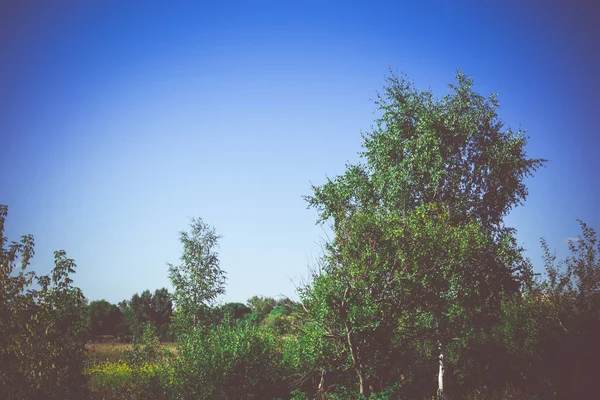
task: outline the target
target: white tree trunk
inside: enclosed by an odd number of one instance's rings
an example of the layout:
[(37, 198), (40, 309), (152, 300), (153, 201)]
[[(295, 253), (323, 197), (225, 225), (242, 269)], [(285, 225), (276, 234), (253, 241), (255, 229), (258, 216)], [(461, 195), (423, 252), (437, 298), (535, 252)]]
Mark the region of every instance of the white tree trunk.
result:
[(445, 371), (444, 354), (444, 349), (442, 345), (441, 341), (438, 340), (439, 356), (439, 360), (438, 383), (438, 398), (439, 400), (443, 400), (444, 398), (444, 375)]

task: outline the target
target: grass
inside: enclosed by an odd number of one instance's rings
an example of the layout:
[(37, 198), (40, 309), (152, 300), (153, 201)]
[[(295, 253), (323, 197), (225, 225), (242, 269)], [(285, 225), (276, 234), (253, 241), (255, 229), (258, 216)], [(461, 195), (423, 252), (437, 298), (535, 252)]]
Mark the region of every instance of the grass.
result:
[[(131, 350), (132, 348), (131, 344), (123, 343), (91, 343), (86, 345), (86, 350), (88, 361), (88, 365), (95, 365), (108, 362), (113, 363), (121, 362), (125, 360), (125, 352)], [(176, 354), (176, 347), (175, 343), (163, 343), (162, 345), (171, 352)]]
[[(142, 365), (134, 366), (128, 365), (126, 361), (126, 353), (132, 350), (132, 345), (123, 343), (90, 343), (86, 345), (87, 361), (84, 373), (89, 379), (88, 383), (92, 400), (133, 399), (147, 399), (156, 388), (155, 384), (162, 379), (168, 379), (171, 369), (165, 364), (160, 363), (156, 365), (146, 363)], [(177, 354), (175, 343), (163, 343), (160, 345), (173, 354)]]

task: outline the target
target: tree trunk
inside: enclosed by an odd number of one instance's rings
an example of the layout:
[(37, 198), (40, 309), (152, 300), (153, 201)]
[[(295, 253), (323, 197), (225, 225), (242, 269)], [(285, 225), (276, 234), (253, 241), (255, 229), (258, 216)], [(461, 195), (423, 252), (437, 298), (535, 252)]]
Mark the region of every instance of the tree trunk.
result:
[(350, 356), (352, 359), (352, 365), (358, 377), (358, 382), (361, 396), (365, 398), (369, 397), (371, 393), (365, 379), (365, 376), (360, 358), (360, 351), (357, 344), (352, 338), (352, 325), (348, 319), (348, 312), (346, 309), (346, 301), (350, 292), (350, 285), (347, 285), (340, 306), (340, 316), (343, 321), (344, 319), (344, 326), (346, 329), (346, 339), (348, 343), (348, 347), (350, 348)]
[(352, 326), (348, 319), (348, 314), (346, 308), (346, 301), (349, 295), (350, 285), (347, 285), (340, 306), (340, 315), (342, 320), (345, 320), (344, 324), (346, 332), (346, 337), (353, 365), (359, 379), (359, 390), (362, 397), (365, 398), (369, 396), (370, 392), (365, 379), (362, 365), (359, 354), (359, 349), (352, 337)]
[(442, 400), (445, 398), (444, 387), (445, 360), (444, 359), (445, 354), (444, 353), (445, 350), (442, 344), (441, 340), (438, 339), (439, 359), (438, 383), (438, 389), (437, 393), (438, 397), (438, 400)]
[(345, 322), (347, 342), (348, 342), (350, 353), (353, 365), (359, 379), (359, 388), (360, 394), (364, 397), (368, 397), (370, 393), (368, 393), (368, 387), (366, 387), (365, 382), (364, 374), (362, 366), (358, 356), (358, 348), (355, 342), (352, 340), (350, 322)]
[(327, 372), (326, 370), (322, 370), (321, 374), (321, 378), (317, 389), (317, 398), (321, 400), (322, 400), (326, 399), (326, 395), (328, 383), (327, 376)]

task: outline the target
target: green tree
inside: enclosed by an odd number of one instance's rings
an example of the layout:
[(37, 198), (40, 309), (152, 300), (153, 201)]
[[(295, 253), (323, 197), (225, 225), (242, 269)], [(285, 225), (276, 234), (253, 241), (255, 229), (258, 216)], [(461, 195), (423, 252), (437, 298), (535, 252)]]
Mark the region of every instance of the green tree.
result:
[[(24, 235), (20, 242), (10, 242), (4, 235), (4, 224), (8, 211), (8, 206), (0, 205), (0, 321), (0, 398), (12, 399), (35, 398), (62, 399), (82, 398), (85, 380), (82, 373), (85, 354), (85, 341), (87, 333), (87, 302), (80, 290), (72, 285), (71, 275), (75, 272), (75, 263), (62, 251), (55, 251), (54, 267), (50, 275), (37, 276), (33, 271), (26, 272), (34, 251), (34, 240), (32, 235)], [(37, 283), (36, 290), (30, 286)]]
[(156, 289), (152, 296), (151, 320), (156, 329), (157, 334), (161, 340), (170, 340), (172, 336), (170, 332), (170, 329), (173, 316), (173, 303), (171, 297), (171, 295), (166, 288)]
[(518, 294), (519, 282), (530, 275), (531, 267), (522, 257), (521, 252), (511, 236), (504, 236), (499, 242), (479, 222), (453, 223), (449, 214), (439, 205), (431, 204), (418, 207), (416, 212), (405, 218), (401, 235), (398, 239), (400, 255), (406, 269), (406, 282), (412, 289), (413, 300), (409, 312), (422, 337), (430, 339), (438, 349), (438, 395), (444, 397), (444, 377), (449, 364), (454, 364), (462, 358), (463, 352), (473, 338), (492, 328), (501, 311), (502, 296)]
[(129, 331), (135, 336), (140, 336), (144, 330), (144, 325), (149, 323), (153, 326), (161, 340), (166, 340), (170, 339), (170, 329), (173, 312), (173, 305), (170, 294), (166, 288), (161, 288), (152, 293), (148, 289), (139, 294), (134, 294), (130, 300), (120, 302), (119, 306), (123, 314), (123, 319), (126, 324)]
[(243, 319), (247, 314), (248, 316), (252, 312), (250, 308), (244, 304), (240, 303), (227, 303), (219, 307), (219, 311), (221, 319), (225, 320), (229, 319), (230, 320), (235, 321)]
[(169, 264), (169, 276), (175, 291), (173, 297), (176, 306), (175, 321), (179, 330), (184, 330), (197, 325), (201, 322), (209, 323), (210, 308), (215, 302), (218, 296), (224, 293), (225, 272), (221, 269), (217, 250), (219, 237), (213, 227), (207, 224), (201, 219), (192, 219), (189, 232), (180, 232), (180, 241), (183, 246), (183, 253), (181, 257), (181, 264), (177, 266)]
[(254, 296), (247, 300), (247, 304), (248, 304), (252, 312), (245, 316), (245, 320), (250, 323), (259, 324), (263, 321), (266, 316), (273, 310), (277, 303), (275, 299), (271, 297)]
[(284, 364), (290, 373), (289, 383), (293, 389), (298, 389), (306, 394), (306, 398), (316, 398), (325, 394), (333, 377), (339, 382), (339, 373), (343, 374), (347, 366), (347, 357), (344, 351), (344, 346), (338, 342), (333, 342), (325, 336), (326, 331), (313, 321), (308, 321), (299, 325), (293, 335), (282, 336)]
[[(320, 222), (331, 221), (335, 237), (328, 247), (325, 274), (332, 288), (327, 294), (337, 309), (338, 326), (343, 326), (352, 363), (359, 379), (361, 393), (368, 396), (367, 375), (376, 373), (378, 361), (370, 359), (363, 343), (375, 343), (380, 336), (389, 337), (390, 327), (385, 318), (398, 319), (398, 313), (409, 315), (434, 334), (439, 350), (438, 394), (443, 397), (443, 388), (447, 339), (464, 332), (466, 324), (457, 324), (457, 314), (466, 321), (484, 308), (487, 314), (499, 305), (499, 292), (519, 290), (519, 280), (530, 275), (530, 267), (522, 258), (513, 236), (514, 231), (503, 224), (503, 218), (511, 208), (523, 202), (528, 194), (524, 181), (546, 160), (528, 158), (525, 152), (526, 138), (523, 131), (504, 130), (496, 111), (499, 105), (495, 95), (486, 98), (472, 91), (472, 78), (458, 72), (456, 85), (450, 85), (451, 93), (438, 99), (430, 91), (417, 89), (408, 79), (392, 74), (376, 102), (382, 114), (372, 132), (363, 135), (363, 163), (348, 166), (344, 174), (313, 188), (314, 194), (306, 199), (310, 205), (318, 210)], [(463, 249), (462, 245), (476, 243), (476, 250)], [(449, 246), (458, 246), (459, 251), (448, 254)], [(359, 316), (357, 310), (365, 305), (368, 311)], [(469, 278), (470, 269), (479, 280)]]
[[(400, 373), (394, 362), (405, 359), (402, 355), (402, 346), (396, 346), (396, 327), (408, 309), (411, 289), (405, 284), (406, 278), (397, 258), (397, 241), (380, 235), (385, 227), (392, 228), (385, 220), (372, 214), (363, 213), (354, 216), (351, 227), (347, 222), (339, 225), (340, 230), (346, 232), (343, 236), (339, 234), (328, 244), (319, 269), (314, 272), (311, 282), (300, 289), (299, 293), (308, 317), (322, 332), (323, 337), (330, 339), (332, 348), (328, 351), (340, 354), (334, 364), (318, 366), (327, 374), (338, 370), (340, 365), (353, 370), (358, 380), (357, 391), (366, 397), (373, 391), (377, 392), (398, 380)], [(345, 350), (341, 353), (340, 346)]]
[(292, 309), (291, 307), (287, 307), (284, 305), (278, 305), (265, 317), (264, 322), (265, 325), (277, 333), (281, 335), (286, 334), (291, 332), (293, 323), (293, 318), (291, 317)]
[(123, 317), (121, 312), (117, 306), (108, 302), (109, 301), (103, 300), (92, 301), (89, 305), (89, 324), (90, 334), (95, 335), (111, 335), (115, 336), (119, 333), (118, 330), (123, 321), (122, 320)]

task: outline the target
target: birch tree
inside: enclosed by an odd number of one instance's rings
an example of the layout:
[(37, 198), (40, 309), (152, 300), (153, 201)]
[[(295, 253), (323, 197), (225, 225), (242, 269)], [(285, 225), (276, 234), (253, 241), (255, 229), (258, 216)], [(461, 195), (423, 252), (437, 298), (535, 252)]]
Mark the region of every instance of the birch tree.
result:
[(183, 246), (183, 251), (180, 265), (169, 264), (169, 276), (174, 288), (173, 298), (176, 308), (174, 318), (176, 329), (183, 330), (197, 326), (202, 320), (207, 318), (209, 309), (215, 302), (218, 296), (225, 292), (225, 272), (221, 269), (217, 249), (219, 240), (221, 236), (216, 233), (215, 229), (201, 219), (192, 219), (189, 232), (180, 232), (180, 241)]
[[(467, 318), (466, 305), (474, 312), (490, 311), (499, 305), (499, 292), (519, 290), (519, 280), (530, 275), (530, 266), (523, 258), (514, 238), (514, 230), (504, 224), (503, 219), (513, 207), (522, 203), (528, 195), (524, 180), (535, 172), (546, 160), (528, 158), (525, 150), (527, 139), (524, 131), (505, 128), (497, 113), (499, 105), (496, 94), (485, 98), (472, 90), (473, 82), (469, 76), (457, 72), (455, 84), (449, 85), (450, 93), (437, 99), (430, 90), (418, 90), (406, 77), (391, 74), (376, 101), (380, 115), (371, 132), (363, 134), (363, 150), (360, 164), (348, 165), (345, 173), (313, 188), (313, 195), (305, 199), (319, 212), (319, 223), (329, 222), (335, 235), (327, 250), (339, 277), (332, 282), (345, 282), (345, 288), (338, 289), (338, 317), (349, 323), (353, 322), (349, 308), (372, 304), (378, 311), (371, 315), (371, 325), (382, 324), (381, 316), (397, 313), (419, 317), (421, 321), (428, 316), (439, 346), (438, 396), (444, 397), (445, 348), (454, 328), (461, 330), (456, 314)], [(361, 393), (368, 395), (361, 372), (367, 369), (358, 356), (356, 363)], [(362, 353), (348, 340), (348, 351)], [(465, 296), (469, 297), (469, 303), (459, 300)], [(355, 325), (347, 331), (356, 332)], [(383, 294), (376, 289), (380, 284)]]

